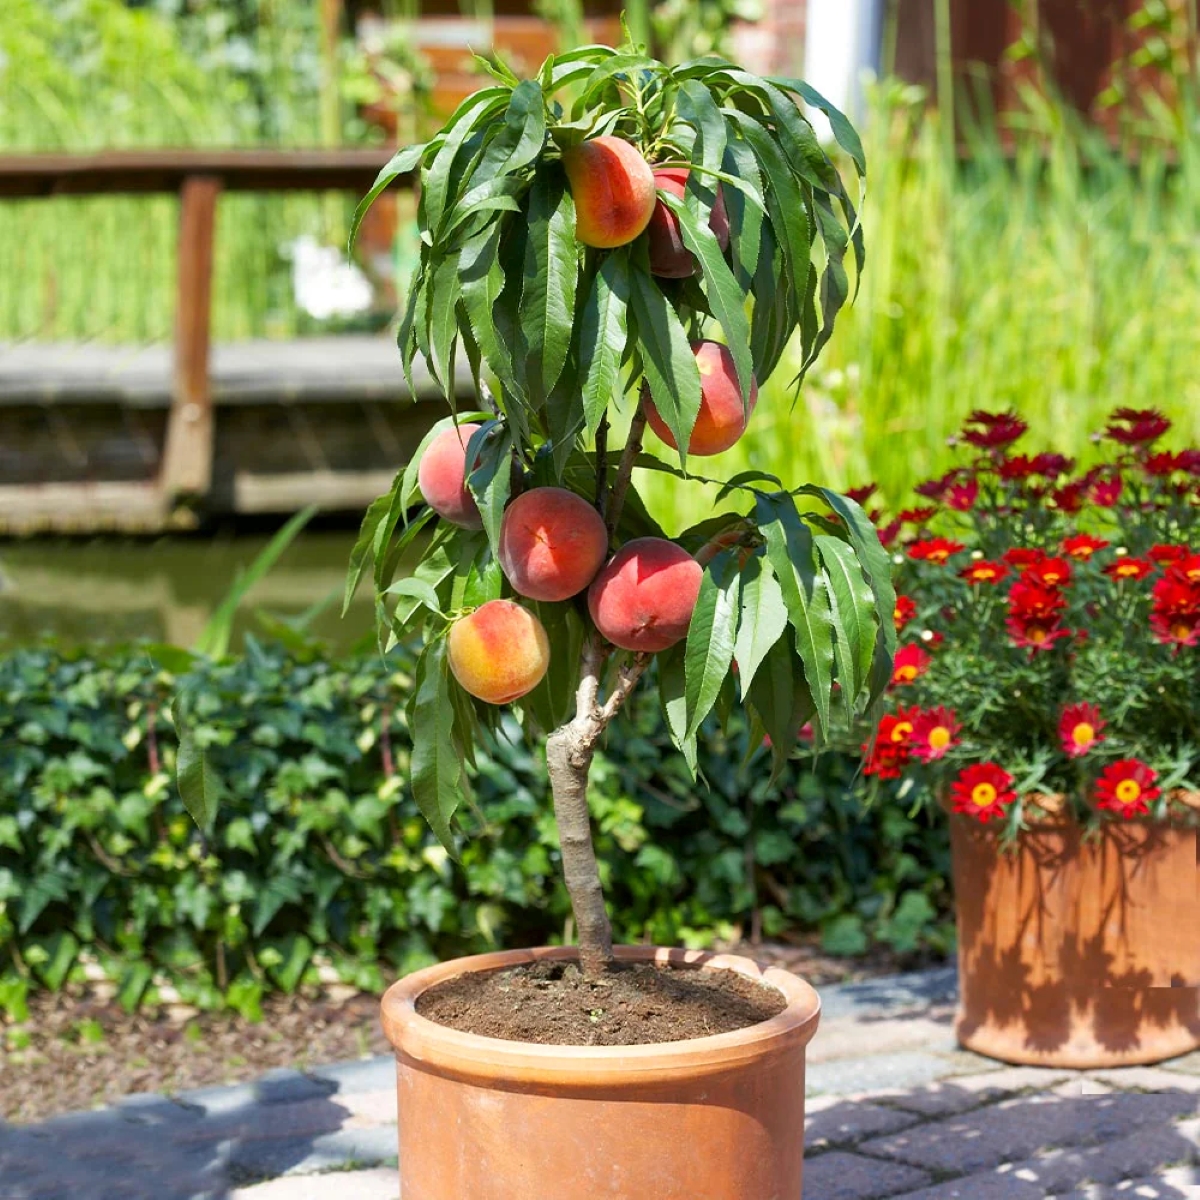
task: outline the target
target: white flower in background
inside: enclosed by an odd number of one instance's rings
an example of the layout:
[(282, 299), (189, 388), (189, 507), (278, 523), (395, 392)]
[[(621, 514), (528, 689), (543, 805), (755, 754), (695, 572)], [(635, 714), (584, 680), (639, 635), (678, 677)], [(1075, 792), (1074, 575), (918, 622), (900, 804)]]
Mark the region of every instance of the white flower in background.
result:
[(356, 265), (348, 261), (337, 248), (322, 245), (309, 235), (303, 235), (290, 243), (288, 248), (292, 259), (292, 282), (294, 298), (301, 309), (317, 320), (351, 316), (364, 312), (371, 307), (373, 296), (369, 281)]

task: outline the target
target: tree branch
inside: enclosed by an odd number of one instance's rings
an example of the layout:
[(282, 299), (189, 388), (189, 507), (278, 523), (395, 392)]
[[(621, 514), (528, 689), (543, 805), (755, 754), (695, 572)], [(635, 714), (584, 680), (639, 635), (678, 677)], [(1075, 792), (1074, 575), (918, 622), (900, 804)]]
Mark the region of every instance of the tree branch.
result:
[(647, 419), (642, 401), (640, 400), (632, 421), (627, 442), (622, 455), (613, 487), (607, 519), (610, 534), (614, 532), (618, 523), (630, 483), (636, 459), (642, 448), (642, 441)]
[(596, 485), (596, 507), (602, 519), (605, 518), (607, 505), (608, 469), (608, 438), (609, 426), (607, 415), (603, 415), (596, 432), (595, 441)]

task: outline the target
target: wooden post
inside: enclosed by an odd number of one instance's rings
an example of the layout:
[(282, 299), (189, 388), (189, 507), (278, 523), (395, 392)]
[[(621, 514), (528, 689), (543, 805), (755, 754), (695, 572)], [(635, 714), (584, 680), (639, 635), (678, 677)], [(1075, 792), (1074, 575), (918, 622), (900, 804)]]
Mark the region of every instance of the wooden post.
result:
[(222, 181), (215, 176), (189, 176), (182, 184), (178, 251), (173, 394), (160, 479), (161, 488), (169, 503), (183, 496), (205, 497), (211, 487), (214, 424), (209, 373), (213, 244), (217, 201)]

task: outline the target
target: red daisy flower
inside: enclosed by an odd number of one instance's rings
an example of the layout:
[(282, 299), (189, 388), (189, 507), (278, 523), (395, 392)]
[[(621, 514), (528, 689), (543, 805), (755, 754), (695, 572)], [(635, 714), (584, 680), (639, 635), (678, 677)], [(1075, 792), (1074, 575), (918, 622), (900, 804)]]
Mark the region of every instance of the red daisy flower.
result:
[(893, 685), (900, 686), (910, 684), (927, 671), (932, 662), (932, 657), (923, 649), (913, 643), (900, 648), (894, 658), (892, 680)]
[(1024, 568), (1022, 575), (1023, 579), (1048, 589), (1053, 589), (1068, 586), (1071, 580), (1071, 568), (1068, 559), (1060, 557), (1046, 557)]
[(1149, 623), (1156, 640), (1165, 645), (1174, 645), (1178, 648), (1200, 645), (1200, 610), (1177, 613), (1152, 612)]
[(1127, 580), (1137, 582), (1152, 574), (1155, 568), (1153, 564), (1143, 559), (1125, 556), (1117, 559), (1103, 568), (1103, 572), (1115, 581)]
[(973, 584), (993, 584), (1006, 577), (1009, 573), (1008, 567), (1002, 562), (985, 560), (980, 560), (970, 564), (959, 573), (962, 578)]
[(1156, 544), (1148, 551), (1150, 559), (1160, 564), (1169, 564), (1177, 562), (1188, 556), (1190, 552), (1188, 548), (1182, 545)]
[(1015, 412), (990, 413), (977, 409), (968, 416), (961, 435), (964, 440), (977, 447), (987, 449), (1003, 448), (1017, 441), (1028, 429), (1027, 423), (1020, 419)]
[(997, 465), (997, 471), (1002, 481), (1007, 482), (1020, 482), (1037, 473), (1036, 460), (1025, 455), (1015, 455), (1004, 459)]
[(1178, 454), (1179, 469), (1193, 475), (1200, 475), (1200, 449), (1185, 449)]
[(1067, 514), (1076, 514), (1082, 509), (1089, 485), (1084, 480), (1076, 480), (1051, 491), (1050, 498), (1056, 508)]
[(1149, 802), (1159, 797), (1162, 791), (1153, 786), (1158, 777), (1156, 771), (1138, 759), (1125, 759), (1108, 765), (1096, 781), (1094, 793), (1097, 808), (1118, 812), (1127, 819), (1147, 814)]
[(939, 502), (943, 497), (947, 488), (956, 480), (958, 474), (956, 470), (952, 470), (940, 478), (925, 481), (915, 486), (914, 490), (917, 494)]
[(963, 512), (970, 511), (974, 506), (979, 496), (979, 483), (972, 478), (963, 482), (953, 484), (946, 490), (945, 503), (952, 510)]
[(1033, 548), (1012, 547), (1004, 552), (1002, 556), (1004, 561), (1019, 570), (1042, 561), (1046, 556), (1042, 550)]
[(1146, 475), (1156, 478), (1166, 478), (1176, 471), (1184, 469), (1181, 463), (1181, 455), (1169, 452), (1158, 452), (1147, 457), (1141, 465)]
[(1186, 556), (1174, 562), (1170, 569), (1171, 574), (1184, 579), (1189, 583), (1200, 585), (1200, 554), (1189, 552)]
[(1008, 594), (1010, 613), (1023, 618), (1036, 618), (1057, 621), (1059, 612), (1066, 606), (1066, 600), (1057, 589), (1045, 587), (1023, 575), (1013, 585)]
[(845, 496), (861, 506), (874, 494), (877, 489), (877, 484), (873, 482), (859, 487), (846, 490), (844, 494)]
[(963, 551), (966, 547), (962, 543), (940, 537), (918, 540), (909, 546), (907, 552), (910, 558), (916, 561), (928, 561), (940, 564), (945, 563), (952, 555)]
[(1099, 710), (1095, 705), (1084, 703), (1077, 703), (1064, 708), (1058, 726), (1058, 730), (1063, 750), (1069, 757), (1076, 758), (1082, 756), (1099, 743), (1105, 740), (1101, 733), (1106, 724)]
[(909, 596), (897, 595), (894, 613), (894, 621), (897, 632), (901, 631), (915, 616), (917, 609), (915, 602)]
[(910, 754), (909, 742), (914, 729), (913, 716), (916, 710), (901, 707), (895, 715), (888, 714), (882, 717), (873, 741), (862, 745), (862, 752), (869, 757), (863, 773), (883, 779), (899, 778)]
[(1044, 452), (1036, 455), (1032, 461), (1032, 471), (1048, 480), (1053, 480), (1071, 471), (1075, 464), (1074, 460), (1058, 453)]
[(951, 785), (951, 794), (954, 812), (967, 814), (985, 823), (994, 818), (1004, 816), (1006, 807), (1016, 801), (1016, 794), (1012, 787), (1013, 777), (992, 761), (965, 767)]
[(1061, 545), (1062, 551), (1070, 557), (1079, 561), (1087, 561), (1098, 551), (1108, 547), (1111, 543), (1102, 539), (1083, 534), (1065, 538)]
[(897, 519), (902, 522), (918, 525), (922, 525), (926, 523), (936, 515), (937, 511), (936, 507), (919, 507), (900, 511)]
[(1140, 410), (1129, 408), (1120, 408), (1112, 413), (1104, 435), (1110, 439), (1126, 446), (1139, 446), (1148, 445), (1159, 439), (1171, 428), (1172, 422), (1162, 413), (1153, 409)]
[(877, 528), (878, 535), (880, 543), (885, 549), (891, 547), (901, 532), (902, 522), (898, 519)]
[(944, 707), (938, 707), (927, 711), (918, 711), (913, 722), (910, 744), (912, 753), (922, 761), (928, 762), (940, 759), (961, 740), (957, 736), (960, 730), (954, 710)]
[(1005, 626), (1013, 645), (1018, 648), (1026, 648), (1033, 652), (1048, 650), (1059, 640), (1072, 637), (1071, 631), (1061, 628), (1057, 617), (1049, 620), (1038, 616), (1029, 616), (1017, 613), (1011, 613), (1006, 617)]
[(1115, 474), (1096, 478), (1090, 485), (1090, 497), (1097, 506), (1107, 508), (1115, 506), (1123, 492), (1123, 479)]

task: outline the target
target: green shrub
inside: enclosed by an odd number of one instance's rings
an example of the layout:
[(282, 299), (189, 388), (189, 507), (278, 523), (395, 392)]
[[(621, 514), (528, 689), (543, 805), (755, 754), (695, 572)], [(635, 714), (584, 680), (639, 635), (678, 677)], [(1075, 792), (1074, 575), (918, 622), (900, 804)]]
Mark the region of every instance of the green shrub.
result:
[[(19, 1014), (26, 990), (103, 977), (115, 982), (127, 1007), (178, 996), (201, 1007), (229, 1005), (253, 1015), (264, 992), (342, 980), (370, 990), (432, 958), (562, 939), (570, 906), (561, 883), (544, 764), (523, 747), (514, 726), (478, 760), (475, 807), (463, 817), (456, 865), (436, 843), (405, 786), (410, 748), (401, 706), (412, 662), (399, 653), (332, 663), (302, 648), (290, 653), (249, 640), (245, 657), (218, 663), (144, 646), (69, 653), (50, 648), (20, 649), (0, 661), (0, 1008)], [(759, 924), (766, 935), (820, 929), (830, 951), (854, 953), (876, 938), (902, 951), (947, 945), (948, 861), (943, 828), (907, 817), (897, 804), (865, 807), (856, 757), (797, 760), (773, 788), (761, 749), (748, 757), (744, 724), (727, 740), (714, 730), (701, 739), (700, 767), (711, 788), (694, 785), (656, 718), (651, 688), (612, 730), (593, 777), (592, 806), (618, 938), (700, 946)], [(202, 835), (187, 815), (171, 781), (176, 743), (166, 703), (183, 684), (193, 697), (192, 719), (228, 790), (215, 826)]]

